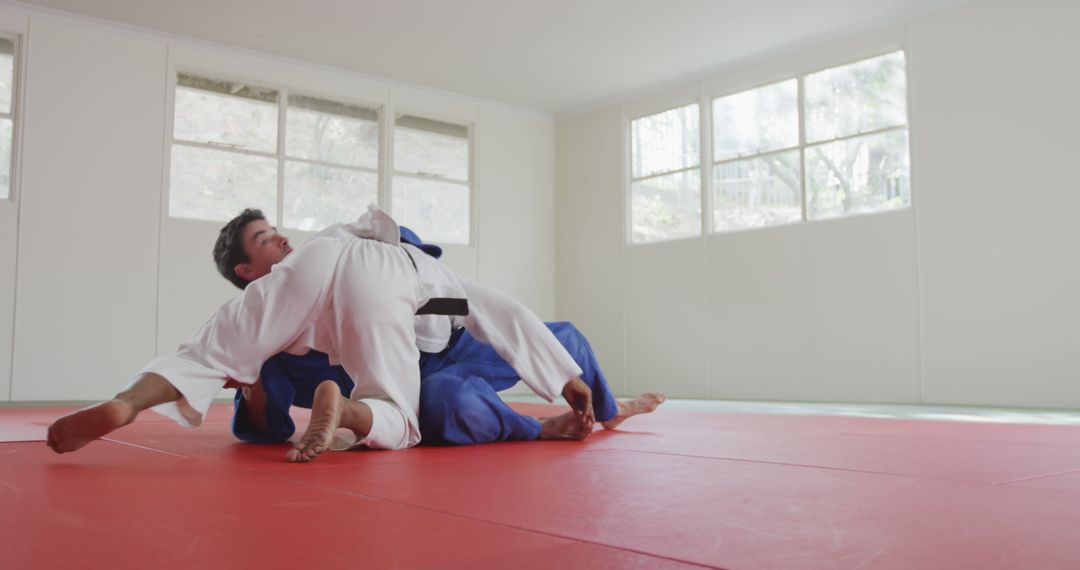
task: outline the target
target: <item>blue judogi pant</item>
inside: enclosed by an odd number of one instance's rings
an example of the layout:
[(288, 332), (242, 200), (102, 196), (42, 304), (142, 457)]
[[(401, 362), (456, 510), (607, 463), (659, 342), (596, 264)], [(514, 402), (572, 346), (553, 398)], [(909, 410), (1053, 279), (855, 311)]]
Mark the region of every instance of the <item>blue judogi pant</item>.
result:
[[(541, 424), (535, 419), (517, 413), (498, 397), (497, 392), (515, 385), (520, 379), (511, 366), (500, 357), (492, 347), (476, 340), (464, 328), (455, 331), (447, 348), (439, 353), (421, 353), (420, 363), (421, 381), (419, 419), (424, 443), (465, 445), (498, 441), (537, 439)], [(267, 395), (266, 430), (254, 429), (239, 390), (234, 401), (233, 433), (241, 440), (260, 443), (284, 442), (295, 432), (295, 426), (288, 414), (290, 405), (310, 408), (315, 388), (323, 381), (329, 379), (337, 383), (347, 398), (354, 384), (342, 367), (330, 365), (326, 353), (312, 351), (302, 356), (280, 353), (266, 362), (261, 371), (261, 380)], [(581, 378), (592, 389), (593, 407), (597, 421), (605, 421), (617, 415), (617, 405), (587, 339), (569, 321), (546, 324), (583, 371)]]

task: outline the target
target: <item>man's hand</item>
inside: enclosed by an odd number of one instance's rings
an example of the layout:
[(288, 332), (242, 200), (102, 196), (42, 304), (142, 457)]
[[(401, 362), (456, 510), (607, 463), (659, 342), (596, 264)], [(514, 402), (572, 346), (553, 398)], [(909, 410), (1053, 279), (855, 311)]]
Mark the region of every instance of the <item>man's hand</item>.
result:
[(264, 428), (266, 423), (265, 412), (267, 401), (266, 393), (261, 382), (261, 378), (258, 378), (254, 384), (247, 384), (238, 382), (230, 378), (225, 384), (225, 388), (235, 388), (240, 390), (242, 394), (242, 400), (241, 404), (246, 408), (250, 421), (258, 428)]
[(595, 421), (595, 417), (592, 405), (591, 389), (579, 378), (574, 378), (565, 385), (562, 391), (562, 395), (567, 402), (569, 404), (584, 427), (591, 429)]

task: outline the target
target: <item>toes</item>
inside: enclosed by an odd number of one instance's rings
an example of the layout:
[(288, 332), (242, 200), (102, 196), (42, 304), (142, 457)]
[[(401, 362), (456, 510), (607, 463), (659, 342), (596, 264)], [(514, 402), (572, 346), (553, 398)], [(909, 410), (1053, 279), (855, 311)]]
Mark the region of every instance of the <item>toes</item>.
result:
[(289, 462), (308, 462), (313, 460), (326, 450), (326, 446), (322, 445), (315, 445), (305, 442), (300, 442), (294, 445), (296, 446), (287, 452), (286, 459)]
[(303, 461), (303, 449), (300, 447), (294, 447), (287, 452), (286, 459), (289, 462), (299, 462)]

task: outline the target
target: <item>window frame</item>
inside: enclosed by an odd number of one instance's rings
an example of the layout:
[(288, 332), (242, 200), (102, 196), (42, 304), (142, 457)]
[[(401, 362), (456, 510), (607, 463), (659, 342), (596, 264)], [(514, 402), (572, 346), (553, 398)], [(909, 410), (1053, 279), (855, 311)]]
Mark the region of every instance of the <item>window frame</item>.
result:
[[(640, 242), (635, 242), (633, 236), (633, 185), (642, 181), (698, 170), (700, 174), (699, 198), (701, 211), (704, 212), (707, 204), (711, 205), (711, 196), (706, 198), (707, 183), (705, 179), (707, 160), (702, 160), (706, 152), (712, 154), (712, 139), (701, 128), (706, 124), (711, 124), (711, 109), (707, 110), (699, 97), (692, 99), (678, 99), (670, 101), (659, 110), (631, 115), (624, 120), (626, 146), (625, 156), (626, 166), (624, 170), (626, 183), (625, 217), (626, 223), (625, 239), (628, 245), (644, 245), (699, 238), (711, 231), (711, 226), (706, 226), (705, 216), (701, 213), (699, 228), (694, 234)], [(639, 177), (634, 177), (633, 170), (634, 145), (633, 134), (633, 123), (637, 120), (697, 105), (699, 128), (698, 152), (699, 158), (697, 165), (669, 171), (663, 171)], [(711, 166), (708, 171), (711, 175)]]
[[(782, 72), (759, 76), (757, 80), (721, 88), (708, 88), (709, 82), (703, 80), (697, 84), (697, 99), (682, 98), (680, 103), (668, 98), (664, 103), (647, 107), (635, 106), (636, 112), (623, 115), (624, 159), (623, 175), (625, 204), (624, 211), (625, 231), (624, 242), (626, 246), (647, 246), (653, 244), (785, 227), (808, 223), (817, 223), (914, 209), (916, 199), (911, 126), (911, 67), (908, 47), (902, 41), (870, 49), (856, 49), (857, 55), (842, 58), (828, 57), (830, 62), (805, 66), (794, 72), (786, 65)], [(632, 156), (633, 146), (633, 121), (689, 105), (695, 103), (699, 106), (700, 162), (698, 168), (701, 174), (701, 232), (694, 235), (642, 242), (633, 241), (633, 218), (632, 203), (634, 183), (653, 177), (671, 174), (666, 173), (634, 178)], [(908, 143), (909, 202), (905, 207), (869, 212), (859, 212), (824, 218), (810, 219), (807, 173), (807, 149), (842, 141), (906, 130)], [(806, 142), (805, 81), (808, 76), (831, 69), (843, 67), (900, 52), (904, 58), (905, 97), (905, 123), (811, 142)], [(757, 227), (717, 231), (715, 227), (714, 196), (714, 172), (717, 167), (726, 163), (788, 152), (798, 150), (801, 205), (801, 218), (796, 221)], [(719, 160), (714, 157), (713, 103), (717, 99), (788, 81), (797, 80), (798, 145)]]
[[(910, 179), (910, 68), (906, 46), (892, 46), (886, 49), (875, 50), (841, 62), (818, 66), (801, 71), (794, 76), (787, 76), (736, 89), (712, 92), (705, 98), (711, 111), (713, 102), (718, 99), (795, 79), (797, 83), (796, 111), (798, 120), (798, 146), (779, 149), (716, 161), (711, 155), (712, 168), (728, 162), (761, 157), (784, 152), (799, 151), (800, 175), (801, 219), (793, 222), (732, 230), (719, 231), (715, 229), (715, 213), (709, 210), (709, 235), (728, 234), (808, 223), (828, 221), (866, 215), (871, 215), (912, 208), (914, 203), (914, 184), (909, 189), (909, 204), (903, 208), (853, 213), (818, 219), (810, 219), (807, 171), (807, 151), (812, 148), (848, 140), (902, 130), (906, 130), (908, 134), (909, 172)], [(897, 125), (809, 142), (806, 135), (805, 82), (808, 76), (828, 70), (849, 66), (895, 53), (903, 53), (904, 61), (905, 93), (905, 123)], [(709, 187), (710, 197), (713, 191), (713, 182), (710, 171)], [(710, 113), (709, 135), (711, 140), (713, 133)]]
[(13, 45), (12, 64), (11, 107), (9, 113), (0, 113), (0, 118), (11, 119), (12, 125), (10, 152), (6, 158), (9, 162), (9, 183), (7, 195), (0, 197), (0, 201), (15, 203), (20, 193), (21, 187), (21, 170), (20, 166), (21, 148), (21, 138), (23, 119), (23, 105), (25, 62), (25, 32), (5, 30), (0, 30), (0, 37), (11, 41)]
[[(252, 80), (241, 74), (210, 70), (202, 67), (174, 64), (170, 69), (166, 107), (166, 142), (164, 149), (163, 185), (165, 189), (162, 210), (163, 219), (209, 221), (172, 215), (170, 209), (172, 194), (171, 156), (174, 145), (227, 151), (277, 160), (276, 214), (274, 224), (284, 230), (311, 234), (315, 232), (285, 226), (285, 168), (289, 161), (374, 174), (376, 178), (376, 204), (386, 212), (392, 211), (392, 186), (394, 175), (411, 176), (394, 170), (394, 139), (396, 114), (409, 115), (457, 125), (466, 128), (468, 149), (467, 181), (432, 176), (423, 178), (464, 185), (468, 191), (469, 213), (467, 222), (469, 241), (463, 244), (443, 244), (453, 247), (475, 247), (477, 233), (476, 212), (477, 207), (476, 186), (476, 119), (447, 115), (409, 108), (395, 108), (391, 98), (380, 102), (370, 99), (344, 96), (316, 89), (312, 90), (293, 89), (284, 84), (267, 81)], [(232, 148), (227, 146), (193, 142), (177, 139), (175, 135), (176, 91), (179, 86), (178, 77), (182, 74), (219, 81), (249, 85), (277, 92), (277, 140), (274, 152)], [(348, 165), (287, 156), (285, 146), (289, 94), (363, 107), (375, 112), (377, 117), (379, 149), (375, 167)]]
[[(387, 176), (380, 176), (380, 181), (385, 180), (385, 184), (380, 183), (380, 188), (384, 188), (386, 194), (380, 193), (380, 206), (387, 212), (393, 213), (393, 183), (395, 177), (400, 176), (415, 179), (430, 180), (464, 185), (468, 192), (469, 216), (467, 221), (468, 227), (468, 239), (466, 243), (437, 243), (454, 247), (473, 247), (476, 243), (477, 226), (476, 221), (476, 211), (477, 207), (475, 187), (476, 174), (475, 169), (475, 159), (476, 151), (475, 138), (476, 128), (475, 121), (425, 111), (406, 106), (389, 109), (382, 117), (382, 125), (386, 127), (387, 135), (385, 139), (387, 144), (379, 149), (387, 156), (380, 164), (385, 166)], [(466, 135), (468, 156), (467, 173), (468, 178), (464, 184), (459, 180), (431, 175), (412, 173), (397, 170), (394, 160), (397, 128), (396, 123), (399, 115), (415, 117), (459, 126), (466, 128)], [(427, 240), (426, 236), (420, 235), (423, 239)]]
[[(715, 101), (722, 98), (796, 80), (796, 101), (797, 141), (795, 146), (776, 148), (745, 155), (739, 154), (735, 156), (719, 160), (715, 160), (715, 151), (709, 155), (709, 210), (702, 215), (709, 221), (707, 235), (725, 234), (792, 225), (806, 221), (807, 210), (805, 191), (805, 176), (804, 143), (805, 125), (803, 109), (803, 77), (813, 72), (807, 72), (793, 78), (789, 77), (765, 82), (731, 91), (705, 96), (710, 113), (708, 135), (711, 150), (715, 143), (715, 135), (712, 112)], [(750, 160), (780, 154), (787, 153), (798, 150), (801, 214), (799, 221), (748, 228), (728, 230), (716, 230), (715, 199), (715, 172), (717, 167), (734, 162)]]
[[(383, 151), (384, 106), (369, 102), (305, 92), (300, 92), (262, 82), (249, 81), (239, 78), (226, 78), (219, 74), (177, 66), (171, 73), (167, 139), (169, 144), (165, 154), (169, 157), (164, 172), (167, 189), (163, 207), (166, 218), (193, 220), (170, 213), (172, 193), (171, 157), (175, 145), (234, 153), (265, 158), (276, 159), (276, 208), (274, 224), (279, 228), (308, 233), (315, 233), (310, 231), (286, 226), (284, 222), (285, 170), (289, 161), (367, 173), (376, 175), (376, 201), (381, 204), (381, 155)], [(275, 151), (268, 151), (234, 148), (227, 145), (194, 142), (176, 138), (175, 131), (176, 95), (177, 89), (182, 87), (177, 80), (181, 74), (210, 80), (243, 84), (276, 92), (275, 102), (277, 119)], [(288, 156), (286, 152), (286, 127), (290, 94), (363, 107), (376, 113), (380, 144), (375, 168), (319, 161)]]

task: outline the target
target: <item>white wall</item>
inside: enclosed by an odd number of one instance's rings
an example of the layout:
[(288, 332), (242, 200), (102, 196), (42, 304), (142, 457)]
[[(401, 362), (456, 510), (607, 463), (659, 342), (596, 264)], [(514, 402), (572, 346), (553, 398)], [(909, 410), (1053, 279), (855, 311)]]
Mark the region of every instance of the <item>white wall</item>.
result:
[(623, 311), (625, 282), (624, 278), (623, 215), (624, 194), (621, 189), (623, 161), (622, 148), (617, 139), (612, 138), (610, 129), (619, 129), (620, 109), (609, 109), (574, 120), (559, 123), (557, 127), (557, 312), (558, 318), (571, 320), (589, 339), (609, 383), (616, 393), (626, 393), (626, 357), (623, 336), (626, 330), (626, 319)]
[(159, 224), (166, 62), (165, 45), (127, 35), (104, 34), (74, 23), (31, 18), (27, 46), (27, 78), (21, 191), (19, 195), (19, 244), (12, 400), (91, 399), (107, 393), (105, 386), (119, 387), (155, 354), (154, 338), (157, 280), (157, 239)]
[(15, 294), (16, 285), (15, 272), (17, 256), (18, 221), (16, 205), (13, 201), (0, 200), (0, 401), (9, 399), (11, 387), (12, 349), (14, 326)]
[(1080, 210), (1080, 186), (1074, 169), (1080, 150), (1080, 36), (1075, 32), (1080, 13), (1079, 2), (1045, 0), (1037, 2), (994, 2), (915, 23), (911, 29), (912, 85), (917, 96), (918, 126), (915, 132), (922, 295), (926, 399), (937, 402), (981, 401), (994, 404), (1080, 406), (1080, 266), (1077, 262), (1080, 226), (1074, 219)]
[[(410, 112), (474, 125), (474, 242), (469, 246), (446, 246), (445, 261), (463, 275), (495, 286), (520, 299), (547, 319), (555, 315), (554, 160), (554, 121), (548, 116), (465, 97), (407, 87), (373, 78), (27, 8), (0, 6), (0, 29), (25, 34), (27, 110), (23, 130), (22, 183), (15, 200), (0, 203), (0, 359), (0, 399), (27, 400), (95, 400), (113, 395), (154, 355), (170, 352), (237, 290), (217, 276), (209, 253), (221, 223), (168, 218), (166, 214), (172, 78), (176, 69), (199, 71), (380, 106), (388, 114)], [(290, 232), (297, 243), (308, 236)]]
[[(16, 281), (15, 267), (17, 262), (18, 216), (17, 202), (13, 196), (6, 200), (0, 199), (0, 402), (9, 398), (11, 389), (12, 353), (11, 349), (13, 341)], [(0, 28), (21, 36), (25, 35), (29, 20), (24, 15), (0, 13)], [(16, 91), (15, 114), (20, 112), (22, 92)], [(14, 163), (17, 164), (21, 151), (16, 147)], [(23, 67), (22, 61), (17, 61), (16, 69)], [(18, 190), (17, 181), (13, 183), (14, 190)], [(13, 176), (18, 177), (17, 170)]]
[(476, 279), (502, 291), (515, 291), (517, 299), (528, 305), (544, 319), (553, 319), (555, 315), (555, 129), (553, 121), (513, 114), (499, 109), (481, 109), (477, 128), (476, 163), (483, 166), (477, 174), (477, 183), (482, 189), (478, 194), (477, 216), (480, 221), (476, 236), (484, 246), (478, 250)]
[[(678, 396), (744, 399), (953, 403), (1023, 406), (1074, 407), (1080, 404), (1080, 366), (1072, 356), (1080, 353), (1080, 269), (1072, 260), (1080, 229), (1066, 219), (1080, 207), (1080, 193), (1066, 166), (1080, 152), (1077, 65), (1080, 42), (1072, 28), (1080, 18), (1080, 3), (1050, 0), (1023, 3), (988, 0), (878, 31), (811, 46), (680, 88), (561, 120), (557, 123), (558, 209), (558, 316), (579, 322), (598, 348), (613, 384), (626, 383), (626, 394), (657, 387)], [(908, 56), (914, 208), (902, 211), (630, 247), (626, 244), (626, 132), (630, 118), (902, 48)]]

